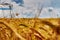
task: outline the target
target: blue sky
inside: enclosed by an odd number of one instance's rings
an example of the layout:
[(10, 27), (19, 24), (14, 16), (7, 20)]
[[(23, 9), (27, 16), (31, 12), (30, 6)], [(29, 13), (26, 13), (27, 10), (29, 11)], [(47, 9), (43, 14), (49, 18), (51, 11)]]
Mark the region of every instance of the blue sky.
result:
[(0, 10), (11, 10), (13, 9), (7, 8), (0, 8)]
[[(60, 0), (12, 0), (10, 1), (15, 2), (20, 5), (20, 4), (24, 4), (25, 2), (23, 1), (26, 1), (28, 4), (28, 2), (33, 4), (30, 5), (34, 4), (35, 1), (35, 4), (42, 3), (43, 3), (43, 5), (55, 7), (59, 8), (60, 6)], [(4, 1), (5, 3), (5, 0), (1, 0), (0, 1)], [(6, 0), (7, 1), (9, 0)]]
[(22, 0), (12, 0), (12, 1), (17, 3), (18, 4), (22, 6), (23, 3), (24, 5), (24, 1)]
[(55, 7), (60, 8), (60, 0), (53, 0), (52, 3), (51, 7), (52, 6)]
[[(35, 13), (38, 13), (38, 11), (37, 8), (41, 8), (43, 4), (43, 9), (40, 17), (51, 17), (52, 16), (52, 17), (57, 17), (57, 13), (59, 15), (60, 18), (60, 0), (1, 0), (0, 2), (2, 3), (2, 2), (5, 2), (6, 3), (7, 2), (7, 3), (10, 3), (13, 4), (13, 11), (14, 11), (14, 13), (21, 13), (20, 17), (21, 15), (26, 17), (33, 17), (33, 15), (35, 15)], [(49, 9), (52, 8), (52, 11), (51, 12), (48, 11)], [(24, 6), (22, 7), (22, 5)], [(47, 14), (45, 15), (45, 14)], [(52, 15), (53, 15), (53, 16)]]

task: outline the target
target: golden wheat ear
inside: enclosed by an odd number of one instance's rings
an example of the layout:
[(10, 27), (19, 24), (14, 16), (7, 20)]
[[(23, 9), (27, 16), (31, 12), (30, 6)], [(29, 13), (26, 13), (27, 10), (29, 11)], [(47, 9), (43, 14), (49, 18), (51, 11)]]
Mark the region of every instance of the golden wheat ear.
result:
[(26, 40), (24, 38), (17, 33), (15, 28), (13, 28), (13, 26), (8, 24), (8, 23), (4, 21), (0, 21), (0, 39), (3, 40), (11, 40), (9, 39), (14, 40)]

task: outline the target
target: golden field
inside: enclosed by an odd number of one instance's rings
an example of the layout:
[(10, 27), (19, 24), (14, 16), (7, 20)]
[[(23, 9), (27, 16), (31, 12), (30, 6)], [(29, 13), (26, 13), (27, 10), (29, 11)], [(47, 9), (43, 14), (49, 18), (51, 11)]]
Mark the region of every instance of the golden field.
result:
[(34, 18), (36, 19), (32, 18), (19, 18), (21, 19), (15, 18), (10, 18), (12, 19), (4, 18), (0, 18), (0, 40), (60, 40), (60, 18), (52, 18), (46, 19), (42, 19)]

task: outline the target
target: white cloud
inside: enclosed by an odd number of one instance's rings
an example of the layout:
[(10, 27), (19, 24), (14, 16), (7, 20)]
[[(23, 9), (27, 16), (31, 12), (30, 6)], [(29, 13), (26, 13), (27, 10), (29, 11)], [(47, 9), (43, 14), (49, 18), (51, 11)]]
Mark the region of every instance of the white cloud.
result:
[(29, 7), (33, 7), (34, 8), (38, 6), (45, 5), (43, 6), (47, 6), (51, 5), (51, 1), (53, 0), (24, 0), (24, 2), (25, 6)]
[[(60, 11), (60, 9), (59, 8), (57, 9), (57, 8), (53, 8), (53, 11), (51, 12), (48, 11), (49, 7), (46, 6), (48, 6), (51, 5), (51, 2), (52, 0), (24, 0), (24, 7), (18, 6), (18, 4), (16, 4), (15, 2), (11, 2), (11, 0), (4, 0), (4, 1), (13, 4), (13, 12), (12, 15), (14, 15), (15, 16), (15, 18), (34, 18), (36, 13), (37, 14), (38, 13), (38, 10), (37, 9), (38, 7), (41, 7), (41, 5), (44, 5), (44, 7), (40, 16), (39, 16), (39, 18), (51, 18), (51, 17), (54, 18), (55, 17), (56, 18), (58, 13), (58, 17), (60, 17), (60, 12), (59, 11)], [(18, 13), (20, 15), (16, 16), (16, 13)], [(6, 14), (6, 16), (10, 14)], [(9, 13), (9, 11), (6, 12), (6, 13), (8, 12)], [(3, 0), (1, 2), (3, 2)], [(40, 6), (39, 6), (40, 5)], [(51, 8), (51, 7), (50, 7)], [(14, 14), (13, 14), (14, 13)], [(8, 16), (9, 17), (9, 16)]]
[(56, 18), (60, 17), (60, 14), (58, 9), (57, 8), (53, 8), (51, 12), (49, 12), (49, 9), (51, 8), (48, 7), (43, 9), (41, 14), (40, 14), (39, 18)]
[(11, 3), (11, 0), (1, 0), (0, 3)]

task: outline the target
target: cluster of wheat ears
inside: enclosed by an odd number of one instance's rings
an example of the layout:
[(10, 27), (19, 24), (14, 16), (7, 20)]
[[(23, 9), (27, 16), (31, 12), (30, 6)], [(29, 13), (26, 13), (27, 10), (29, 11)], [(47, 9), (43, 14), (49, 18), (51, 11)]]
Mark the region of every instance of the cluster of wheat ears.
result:
[(60, 28), (59, 19), (26, 19), (22, 18), (24, 19), (0, 19), (0, 40), (60, 40)]

